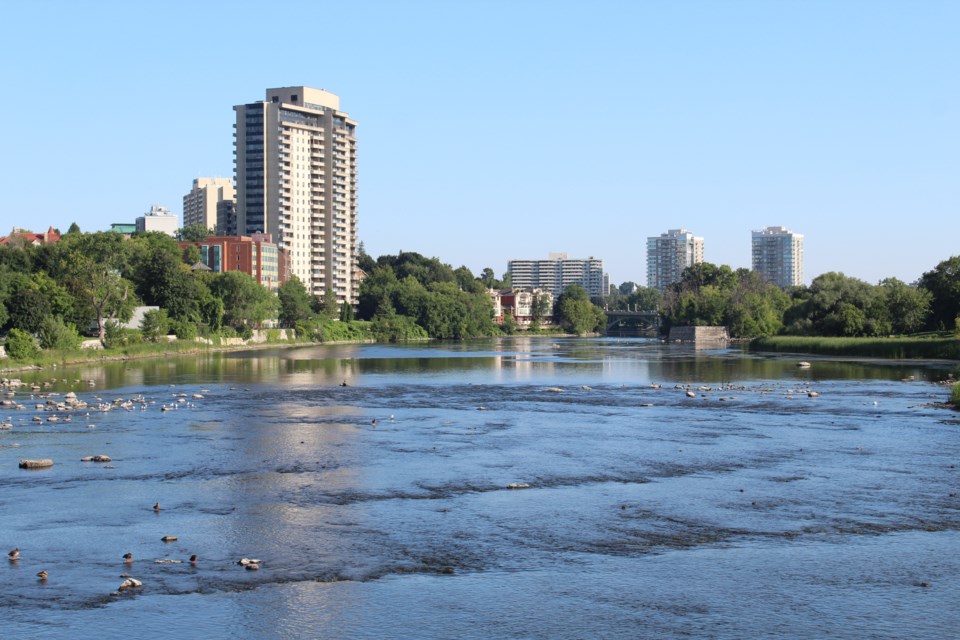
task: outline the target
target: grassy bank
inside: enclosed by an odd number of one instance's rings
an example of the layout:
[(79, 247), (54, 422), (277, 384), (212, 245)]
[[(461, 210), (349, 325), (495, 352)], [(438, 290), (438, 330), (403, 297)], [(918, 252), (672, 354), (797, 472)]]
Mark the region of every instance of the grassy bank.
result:
[(830, 355), (875, 357), (899, 359), (920, 358), (960, 360), (960, 340), (954, 337), (903, 337), (881, 338), (847, 338), (791, 336), (775, 336), (755, 339), (750, 344), (751, 351), (769, 351), (781, 353), (801, 353)]
[(21, 360), (6, 358), (0, 360), (0, 373), (84, 364), (184, 355), (218, 351), (247, 350), (279, 346), (302, 346), (316, 343), (308, 341), (271, 341), (241, 345), (210, 345), (202, 342), (186, 341), (153, 343), (139, 343), (107, 349), (45, 350), (35, 357)]

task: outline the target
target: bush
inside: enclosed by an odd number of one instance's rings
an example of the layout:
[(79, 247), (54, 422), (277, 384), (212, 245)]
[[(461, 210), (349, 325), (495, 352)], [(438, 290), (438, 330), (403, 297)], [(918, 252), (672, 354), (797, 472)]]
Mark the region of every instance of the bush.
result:
[(115, 321), (110, 321), (105, 324), (105, 329), (104, 346), (109, 349), (127, 346), (140, 343), (142, 342), (142, 336), (140, 331), (135, 329), (126, 329)]
[(956, 408), (960, 409), (960, 383), (955, 383), (952, 387), (951, 399), (950, 401), (954, 406)]
[(280, 342), (280, 335), (281, 333), (279, 329), (267, 329), (266, 332), (266, 341), (269, 343), (275, 343)]
[(48, 316), (42, 321), (39, 331), (39, 337), (40, 347), (44, 349), (73, 350), (79, 348), (81, 339), (74, 325), (66, 323), (58, 316)]
[(295, 331), (297, 340), (319, 340), (318, 333), (319, 329), (317, 321), (300, 321), (296, 323)]
[(170, 329), (177, 337), (180, 340), (194, 340), (199, 334), (197, 325), (188, 321), (172, 321)]
[(251, 327), (247, 325), (243, 325), (237, 332), (239, 336), (244, 340), (250, 340), (253, 336), (253, 331)]
[(335, 341), (345, 341), (368, 340), (373, 337), (370, 330), (370, 322), (360, 321), (353, 321), (351, 322), (332, 322), (324, 323), (322, 330), (322, 340), (326, 342)]
[(5, 343), (5, 349), (7, 354), (11, 359), (18, 360), (26, 360), (38, 357), (40, 354), (40, 350), (31, 334), (15, 328), (8, 333)]
[(166, 336), (169, 326), (169, 321), (166, 311), (162, 309), (155, 309), (144, 313), (140, 326), (141, 335), (144, 341), (153, 342), (158, 342), (162, 336)]

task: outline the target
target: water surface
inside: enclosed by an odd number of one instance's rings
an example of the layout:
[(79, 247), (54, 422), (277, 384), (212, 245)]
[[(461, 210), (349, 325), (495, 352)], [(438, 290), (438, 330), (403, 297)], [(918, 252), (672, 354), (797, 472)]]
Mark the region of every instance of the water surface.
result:
[[(960, 622), (958, 435), (959, 414), (942, 408), (948, 364), (813, 360), (811, 369), (797, 369), (797, 358), (761, 356), (636, 340), (518, 339), (420, 346), (332, 346), (134, 362), (19, 376), (42, 390), (20, 390), (12, 398), (26, 408), (5, 410), (14, 426), (0, 434), (0, 544), (21, 548), (21, 559), (1, 567), (0, 602), (9, 636), (127, 637), (132, 629), (144, 637), (329, 638), (848, 637), (852, 638), (951, 637)], [(71, 391), (90, 404), (132, 401), (130, 408), (61, 412), (55, 424), (37, 406)], [(16, 468), (21, 458), (52, 458), (55, 467), (32, 472)], [(116, 594), (123, 573), (143, 581), (144, 587)], [(235, 564), (243, 557), (262, 560), (258, 572)], [(113, 457), (109, 465), (79, 461), (95, 453)]]

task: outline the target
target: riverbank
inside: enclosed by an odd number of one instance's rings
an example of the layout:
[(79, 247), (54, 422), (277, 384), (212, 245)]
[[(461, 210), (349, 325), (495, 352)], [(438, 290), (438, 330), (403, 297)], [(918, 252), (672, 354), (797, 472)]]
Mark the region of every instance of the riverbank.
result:
[(749, 343), (750, 351), (766, 351), (780, 353), (813, 354), (839, 356), (860, 356), (899, 359), (935, 359), (960, 360), (960, 341), (955, 337), (902, 337), (880, 338), (849, 338), (794, 336), (775, 336), (754, 339)]
[(173, 342), (160, 345), (141, 345), (114, 350), (93, 350), (58, 352), (45, 352), (41, 357), (28, 362), (13, 361), (8, 358), (0, 362), (6, 366), (0, 366), (0, 375), (29, 371), (39, 371), (47, 369), (111, 362), (118, 362), (193, 355), (203, 353), (252, 351), (275, 348), (289, 348), (344, 344), (367, 344), (374, 340), (357, 340), (322, 342), (310, 341), (288, 341), (253, 343), (241, 345), (210, 345), (202, 343), (184, 342)]

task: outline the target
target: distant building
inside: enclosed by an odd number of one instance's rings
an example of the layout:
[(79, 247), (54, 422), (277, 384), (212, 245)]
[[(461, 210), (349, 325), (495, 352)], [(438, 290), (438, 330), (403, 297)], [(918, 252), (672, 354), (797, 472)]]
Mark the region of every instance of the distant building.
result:
[(538, 289), (530, 289), (510, 288), (499, 290), (491, 289), (490, 294), (494, 309), (494, 320), (498, 325), (503, 322), (507, 314), (513, 317), (518, 325), (524, 327), (529, 326), (534, 320), (534, 306), (537, 296), (546, 296), (546, 314), (538, 320), (544, 324), (552, 323), (553, 297), (549, 292)]
[(202, 241), (177, 243), (184, 249), (190, 246), (198, 246), (201, 256), (200, 263), (214, 272), (240, 271), (251, 276), (267, 289), (275, 291), (283, 281), (289, 278), (288, 270), (285, 265), (285, 257), (268, 234), (254, 234), (250, 236), (211, 236)]
[(752, 232), (752, 268), (767, 281), (782, 288), (797, 286), (803, 284), (803, 270), (804, 236), (782, 227), (768, 227), (762, 230)]
[(233, 211), (236, 196), (232, 178), (198, 178), (193, 180), (193, 186), (190, 192), (183, 197), (183, 227), (200, 224), (209, 229), (215, 229), (217, 233), (229, 234), (226, 230), (227, 223), (221, 228), (221, 209)]
[(24, 245), (28, 244), (33, 246), (56, 243), (60, 239), (60, 235), (51, 225), (46, 232), (37, 233), (17, 227), (13, 227), (11, 232), (8, 236), (0, 237), (0, 245), (15, 245), (20, 244)]
[(609, 294), (609, 275), (604, 272), (603, 261), (592, 257), (585, 260), (579, 259), (568, 259), (566, 253), (550, 253), (548, 260), (512, 260), (507, 263), (512, 287), (520, 289), (539, 289), (550, 293), (553, 298), (557, 298), (570, 285), (581, 285), (591, 297), (599, 297)]
[(137, 227), (136, 223), (112, 223), (110, 229), (111, 232), (114, 232), (129, 236), (137, 232)]
[(665, 292), (670, 285), (680, 281), (683, 270), (704, 261), (704, 239), (696, 236), (684, 229), (674, 229), (657, 236), (647, 238), (647, 286)]
[(159, 205), (153, 205), (150, 211), (136, 219), (136, 229), (138, 233), (157, 231), (175, 237), (180, 226), (177, 216), (165, 208)]
[(272, 234), (279, 248), (288, 254), (291, 270), (313, 296), (323, 296), (327, 289), (333, 290), (338, 302), (357, 303), (357, 284), (354, 280), (357, 251), (357, 156), (356, 122), (340, 109), (340, 97), (326, 91), (303, 86), (267, 89), (264, 101), (235, 106), (235, 161), (237, 200), (236, 215), (236, 233), (247, 235), (256, 232)]

